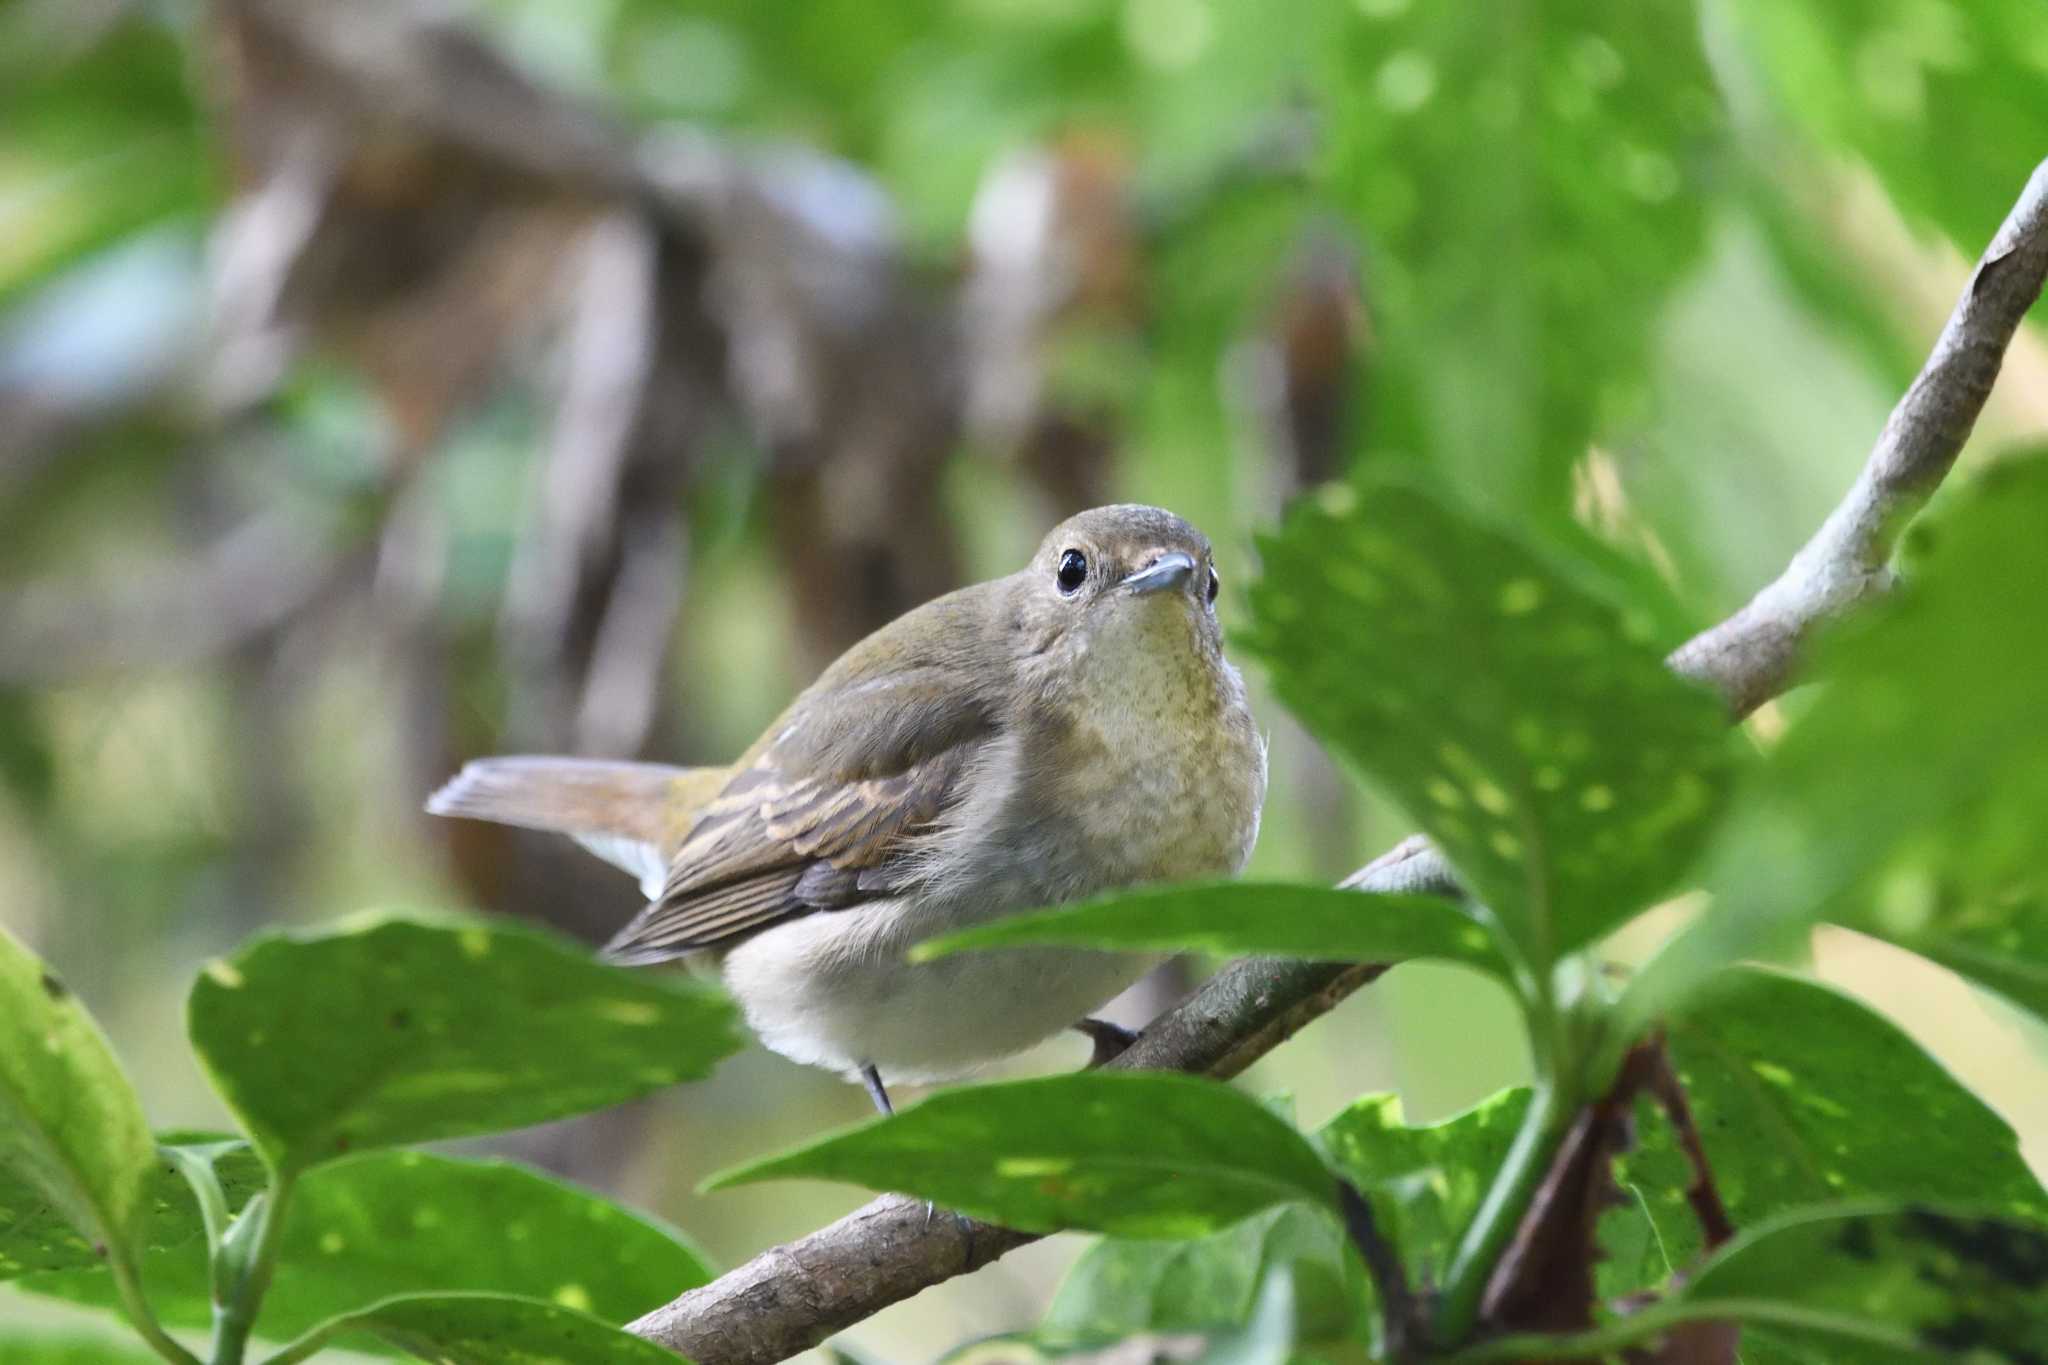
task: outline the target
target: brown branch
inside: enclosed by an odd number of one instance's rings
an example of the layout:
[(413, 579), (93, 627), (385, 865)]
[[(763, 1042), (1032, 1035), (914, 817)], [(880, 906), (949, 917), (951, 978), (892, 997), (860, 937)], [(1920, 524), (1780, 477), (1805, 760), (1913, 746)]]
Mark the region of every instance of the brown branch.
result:
[[(1738, 718), (1791, 685), (1801, 646), (1816, 627), (1886, 587), (1891, 551), (1906, 521), (1924, 505), (1957, 457), (1996, 378), (2008, 342), (2048, 275), (2048, 163), (2043, 163), (1986, 252), (1926, 364), (1892, 414), (1855, 486), (1780, 578), (1729, 619), (1694, 638), (1669, 658), (1673, 671), (1716, 688)], [(628, 1329), (706, 1365), (764, 1365), (791, 1356), (902, 1298), (986, 1263), (1033, 1237), (952, 1218), (926, 1219), (924, 1203), (889, 1195), (796, 1242), (768, 1252), (636, 1321)], [(1248, 958), (1227, 968), (1149, 1027), (1112, 1066), (1168, 1069), (1230, 1077), (1385, 970), (1387, 964), (1335, 964)], [(1340, 885), (1370, 891), (1457, 891), (1456, 879), (1439, 852), (1413, 836)]]

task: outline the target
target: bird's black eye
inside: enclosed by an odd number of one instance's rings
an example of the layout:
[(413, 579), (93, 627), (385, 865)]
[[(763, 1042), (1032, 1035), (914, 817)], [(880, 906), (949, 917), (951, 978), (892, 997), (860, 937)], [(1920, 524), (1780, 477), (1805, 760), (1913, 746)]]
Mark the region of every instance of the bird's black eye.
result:
[(1088, 569), (1087, 559), (1079, 550), (1067, 549), (1061, 556), (1055, 578), (1062, 594), (1070, 595), (1079, 590), (1086, 580)]
[(1220, 591), (1220, 580), (1212, 566), (1209, 572), (1205, 593), (1207, 604), (1214, 605)]

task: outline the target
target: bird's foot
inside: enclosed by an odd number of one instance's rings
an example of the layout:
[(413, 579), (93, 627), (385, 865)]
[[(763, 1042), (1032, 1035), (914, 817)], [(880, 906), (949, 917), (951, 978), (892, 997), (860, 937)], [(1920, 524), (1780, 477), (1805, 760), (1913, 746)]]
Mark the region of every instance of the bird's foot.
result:
[(1071, 1027), (1090, 1038), (1094, 1046), (1086, 1069), (1099, 1068), (1123, 1053), (1137, 1040), (1139, 1033), (1104, 1020), (1088, 1016)]
[(861, 1067), (860, 1074), (864, 1086), (875, 1108), (885, 1117), (893, 1117), (893, 1107), (876, 1067), (872, 1063)]

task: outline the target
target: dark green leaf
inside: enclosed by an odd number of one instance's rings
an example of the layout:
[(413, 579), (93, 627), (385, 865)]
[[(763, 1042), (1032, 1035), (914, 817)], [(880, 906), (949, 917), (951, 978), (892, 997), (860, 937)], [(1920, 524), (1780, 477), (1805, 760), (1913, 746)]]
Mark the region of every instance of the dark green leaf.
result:
[(1426, 957), (1449, 958), (1505, 975), (1507, 970), (1482, 923), (1458, 903), (1433, 897), (1369, 894), (1316, 886), (1230, 884), (1152, 889), (1001, 920), (921, 946), (914, 955), (918, 960), (966, 948), (1032, 943), (1205, 952), (1217, 956), (1269, 954), (1338, 961), (1395, 961)]
[(1382, 1232), (1398, 1246), (1416, 1281), (1440, 1282), (1452, 1247), (1477, 1209), (1516, 1134), (1529, 1105), (1529, 1090), (1517, 1087), (1495, 1095), (1468, 1110), (1432, 1125), (1410, 1127), (1404, 1123), (1400, 1099), (1392, 1095), (1366, 1095), (1332, 1118), (1317, 1135), (1332, 1164), (1372, 1203)]
[(834, 1179), (920, 1196), (979, 1217), (1028, 1230), (1088, 1229), (1140, 1237), (1198, 1237), (1273, 1205), (1300, 1201), (1335, 1208), (1335, 1182), (1308, 1141), (1253, 1099), (1217, 1082), (1181, 1075), (1092, 1072), (939, 1092), (901, 1113), (726, 1172), (709, 1183), (719, 1186), (790, 1177)]
[(2041, 9), (2033, 0), (1975, 0), (1961, 5), (1928, 5), (1909, 0), (1740, 0), (1729, 9), (1746, 50), (1756, 57), (1778, 100), (1804, 129), (1865, 159), (1906, 213), (1939, 225), (1966, 254), (1974, 256), (1989, 239), (2048, 144), (2048, 110), (2039, 98)]
[(1315, 1209), (1295, 1205), (1266, 1210), (1210, 1236), (1181, 1240), (1103, 1239), (1084, 1252), (1067, 1274), (1039, 1329), (1044, 1337), (1079, 1341), (1117, 1339), (1141, 1332), (1207, 1331), (1240, 1326), (1249, 1321), (1260, 1286), (1277, 1270), (1286, 1269), (1294, 1282), (1302, 1337), (1307, 1340), (1330, 1340), (1346, 1335), (1354, 1325), (1362, 1284), (1336, 1221)]
[(1399, 802), (1427, 830), (1536, 969), (1602, 936), (1671, 885), (1702, 841), (1722, 802), (1728, 770), (1726, 730), (1717, 700), (1670, 675), (1655, 652), (1632, 640), (1622, 614), (1517, 542), (1405, 484), (1376, 481), (1357, 489), (1338, 487), (1296, 509), (1282, 535), (1263, 542), (1266, 574), (1250, 591), (1257, 623), (1247, 642), (1269, 662), (1278, 693), (1311, 728)]
[(143, 1233), (155, 1149), (134, 1091), (95, 1022), (60, 980), (21, 944), (0, 930), (0, 1200), (0, 1276), (13, 1276), (42, 1263), (49, 1254), (78, 1254), (81, 1249), (62, 1234), (58, 1218), (87, 1242), (86, 1255), (132, 1259)]
[[(1763, 969), (1734, 969), (1669, 1029), (1669, 1047), (1723, 1200), (1736, 1227), (1749, 1228), (1797, 1209), (1844, 1200), (1883, 1198), (1925, 1200), (2031, 1218), (2048, 1218), (2048, 1197), (2022, 1157), (2012, 1128), (1905, 1035), (1875, 1012), (1825, 986)], [(1683, 1196), (1693, 1173), (1662, 1122), (1642, 1126), (1640, 1147), (1619, 1163), (1620, 1178), (1654, 1226), (1661, 1259), (1642, 1266), (1654, 1279), (1605, 1284), (1615, 1294), (1649, 1286), (1661, 1270), (1690, 1267), (1701, 1250), (1701, 1234)]]
[(188, 1009), (194, 1045), (215, 1083), (268, 1160), (282, 1169), (300, 1168), (364, 1147), (488, 1132), (600, 1108), (707, 1072), (738, 1046), (731, 1006), (703, 983), (614, 969), (553, 938), (503, 922), (377, 917), (324, 933), (260, 937), (230, 959), (212, 964), (195, 985)]
[(673, 1353), (568, 1307), (529, 1299), (479, 1294), (475, 1295), (418, 1295), (391, 1299), (328, 1325), (324, 1331), (336, 1335), (364, 1332), (377, 1336), (391, 1347), (440, 1365), (674, 1365), (679, 1358)]
[(1831, 1343), (1860, 1343), (1905, 1352), (1910, 1360), (2038, 1360), (2045, 1343), (2042, 1304), (2048, 1301), (2048, 1230), (2022, 1223), (1915, 1209), (1853, 1215), (1831, 1212), (1785, 1219), (1738, 1239), (1714, 1258), (1678, 1298), (1688, 1314), (1706, 1316), (1719, 1304), (1740, 1307), (1736, 1317), (1762, 1324), (1796, 1344), (1824, 1350)]
[[(370, 1153), (325, 1165), (303, 1177), (291, 1196), (276, 1279), (262, 1306), (257, 1332), (273, 1340), (291, 1338), (325, 1321), (395, 1295), (425, 1292), (492, 1292), (548, 1300), (620, 1324), (712, 1277), (705, 1258), (673, 1232), (603, 1199), (515, 1164), (461, 1160), (411, 1151)], [(211, 1299), (204, 1240), (187, 1239), (144, 1260), (147, 1282), (161, 1318), (172, 1326), (205, 1327), (211, 1320)], [(112, 1307), (112, 1288), (105, 1274), (75, 1272), (31, 1277), (24, 1288), (77, 1301)]]
[(1621, 1347), (1653, 1341), (1679, 1324), (1718, 1321), (1742, 1324), (1742, 1358), (1819, 1365), (1898, 1365), (1922, 1361), (2039, 1362), (2044, 1341), (2041, 1304), (2048, 1301), (2048, 1230), (2024, 1223), (1917, 1207), (1863, 1205), (1794, 1214), (1738, 1236), (1673, 1296), (1594, 1332), (1564, 1336), (1499, 1338), (1465, 1354), (1475, 1360), (1616, 1358)]
[(1571, 499), (1568, 469), (1600, 431), (1624, 425), (1642, 406), (1642, 373), (1664, 303), (1699, 258), (1725, 143), (1725, 115), (1692, 5), (1670, 0), (1616, 6), (1597, 0), (1555, 0), (1508, 16), (1489, 5), (1411, 3), (1359, 6), (1327, 52), (1323, 90), (1330, 104), (1324, 161), (1333, 195), (1374, 243), (1370, 289), (1381, 346), (1374, 357), (1374, 448), (1423, 454), (1516, 511), (1561, 524)]

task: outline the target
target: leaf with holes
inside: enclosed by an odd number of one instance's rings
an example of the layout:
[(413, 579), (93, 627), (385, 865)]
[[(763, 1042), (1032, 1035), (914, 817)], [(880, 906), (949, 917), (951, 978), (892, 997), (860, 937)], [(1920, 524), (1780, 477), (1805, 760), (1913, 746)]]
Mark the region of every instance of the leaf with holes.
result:
[(496, 1131), (600, 1108), (701, 1075), (739, 1046), (729, 1002), (702, 982), (634, 973), (601, 964), (576, 947), (511, 923), (380, 916), (314, 934), (268, 934), (207, 969), (195, 985), (187, 1008), (193, 1043), (215, 1084), (272, 1166), (292, 1171), (362, 1148)]
[(1414, 486), (1377, 480), (1355, 488), (1338, 486), (1295, 510), (1282, 533), (1262, 542), (1266, 575), (1250, 589), (1256, 623), (1245, 642), (1268, 662), (1278, 694), (1320, 737), (1397, 800), (1447, 855), (1536, 971), (1601, 937), (1673, 884), (1704, 839), (1722, 805), (1729, 774), (1729, 740), (1717, 699), (1671, 675), (1655, 652), (1632, 638), (1622, 612), (1525, 547)]
[[(0, 930), (0, 1200), (0, 1275), (18, 1275), (55, 1255), (86, 1255), (132, 1261), (146, 1225), (155, 1149), (135, 1093), (95, 1022), (59, 979), (17, 941)], [(62, 1230), (66, 1225), (81, 1240), (73, 1242)]]
[(1303, 1205), (1290, 1205), (1264, 1211), (1206, 1237), (1170, 1240), (1103, 1238), (1082, 1254), (1066, 1275), (1038, 1330), (1046, 1338), (1072, 1340), (1116, 1340), (1136, 1333), (1206, 1331), (1241, 1326), (1250, 1320), (1261, 1285), (1277, 1270), (1288, 1270), (1294, 1283), (1302, 1338), (1307, 1341), (1337, 1340), (1355, 1334), (1364, 1287), (1336, 1220)]
[(1415, 1282), (1440, 1283), (1449, 1251), (1478, 1208), (1492, 1178), (1501, 1165), (1529, 1106), (1529, 1090), (1520, 1087), (1500, 1092), (1465, 1111), (1430, 1125), (1408, 1126), (1398, 1097), (1388, 1094), (1363, 1096), (1328, 1121), (1317, 1136), (1332, 1165), (1372, 1203), (1382, 1233), (1400, 1249)]
[(1147, 889), (1095, 901), (1006, 918), (919, 946), (912, 958), (923, 960), (963, 949), (1029, 944), (1051, 944), (1203, 952), (1218, 956), (1266, 954), (1335, 961), (1401, 961), (1420, 957), (1456, 960), (1505, 977), (1507, 970), (1482, 922), (1458, 902), (1424, 896), (1384, 895), (1315, 886), (1228, 884)]
[(982, 1218), (1027, 1230), (1086, 1229), (1139, 1237), (1199, 1237), (1268, 1207), (1298, 1201), (1336, 1209), (1336, 1182), (1306, 1139), (1258, 1102), (1218, 1082), (1173, 1074), (1087, 1073), (942, 1091), (910, 1109), (722, 1174), (709, 1183), (714, 1187), (792, 1177), (841, 1180), (922, 1197)]
[[(517, 1165), (406, 1152), (371, 1152), (320, 1166), (298, 1181), (288, 1207), (275, 1282), (264, 1300), (256, 1330), (265, 1338), (284, 1339), (388, 1297), (409, 1293), (491, 1292), (548, 1300), (620, 1324), (712, 1277), (707, 1260), (675, 1232), (593, 1194)], [(211, 1322), (211, 1290), (204, 1238), (155, 1251), (144, 1262), (152, 1300), (167, 1325), (203, 1328)], [(77, 1271), (29, 1277), (22, 1286), (32, 1291), (110, 1308), (114, 1304), (107, 1276)]]

